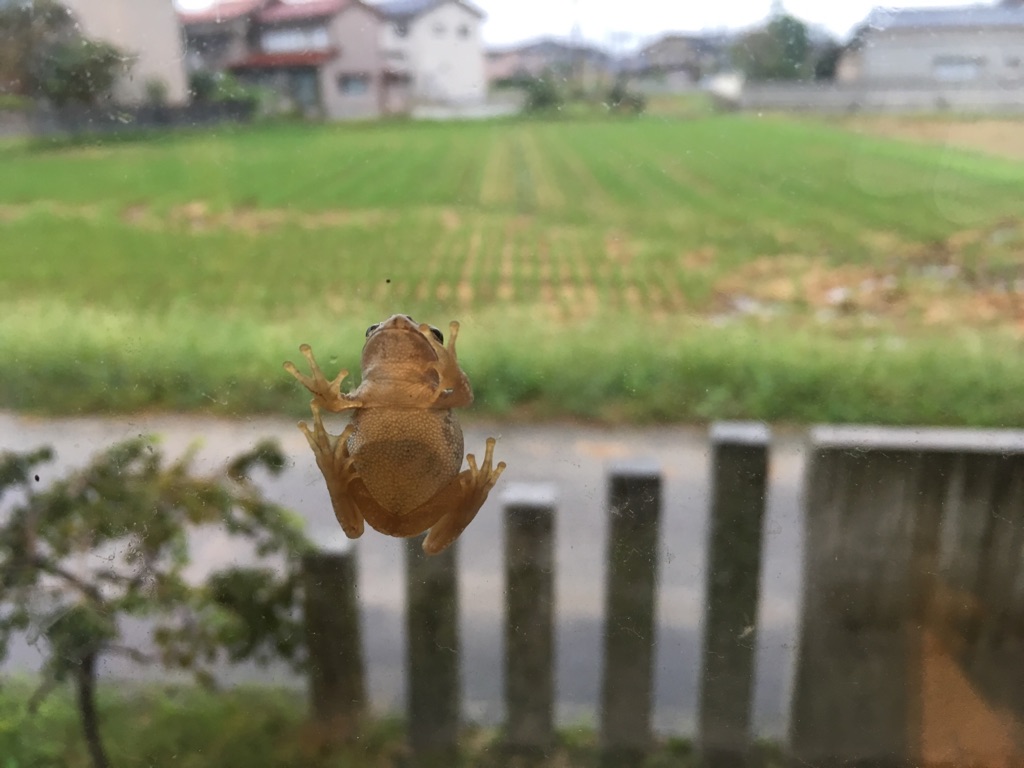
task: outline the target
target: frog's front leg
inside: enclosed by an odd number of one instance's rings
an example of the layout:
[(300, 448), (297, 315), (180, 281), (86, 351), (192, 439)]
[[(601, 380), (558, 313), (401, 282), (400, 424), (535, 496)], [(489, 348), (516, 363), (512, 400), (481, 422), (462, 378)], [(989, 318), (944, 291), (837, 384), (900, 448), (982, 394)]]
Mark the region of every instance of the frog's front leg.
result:
[(435, 340), (426, 324), (420, 325), (420, 331), (430, 340), (438, 355), (438, 361), (434, 366), (438, 376), (438, 384), (435, 395), (434, 402), (437, 407), (448, 409), (469, 406), (473, 400), (472, 390), (468, 378), (458, 364), (456, 349), (456, 341), (460, 326), (456, 320), (449, 323), (449, 337), (447, 347), (440, 344)]
[(350, 486), (358, 477), (354, 464), (347, 447), (348, 439), (355, 427), (350, 423), (340, 436), (330, 435), (325, 429), (319, 408), (315, 401), (311, 406), (314, 419), (312, 431), (303, 421), (298, 424), (314, 453), (317, 464), (326, 481), (334, 512), (345, 534), (350, 538), (357, 538), (362, 535), (364, 528), (363, 516), (350, 492)]
[(312, 376), (307, 376), (301, 373), (291, 361), (286, 361), (283, 367), (314, 395), (312, 403), (333, 412), (339, 412), (346, 409), (362, 407), (361, 401), (351, 395), (341, 393), (340, 388), (343, 381), (348, 375), (348, 370), (341, 370), (333, 380), (328, 381), (317, 363), (309, 345), (304, 344), (300, 346), (300, 351), (309, 363)]

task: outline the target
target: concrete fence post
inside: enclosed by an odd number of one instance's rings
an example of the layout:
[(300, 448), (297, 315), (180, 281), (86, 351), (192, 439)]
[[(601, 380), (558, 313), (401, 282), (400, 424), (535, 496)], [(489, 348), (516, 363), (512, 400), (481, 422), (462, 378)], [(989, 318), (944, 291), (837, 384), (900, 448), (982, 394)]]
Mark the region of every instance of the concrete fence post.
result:
[(347, 740), (357, 736), (366, 705), (365, 683), (357, 592), (357, 572), (355, 551), (341, 553), (315, 552), (305, 555), (302, 562), (303, 572), (305, 628), (308, 653), (312, 711), (316, 721), (326, 729), (331, 739)]
[(508, 755), (526, 759), (542, 759), (548, 756), (554, 741), (554, 546), (555, 500), (554, 488), (546, 485), (513, 485), (503, 495), (505, 510), (505, 563), (506, 585), (505, 652), (505, 701), (506, 705), (505, 748)]
[(920, 761), (922, 751), (922, 661), (921, 626), (933, 587), (934, 565), (951, 466), (949, 454), (922, 444), (921, 438), (909, 430), (830, 427), (811, 431), (805, 494), (805, 527), (804, 594), (797, 669), (790, 720), (790, 747), (795, 764), (902, 766)]
[(762, 529), (767, 491), (770, 431), (761, 424), (719, 423), (711, 428), (712, 478), (705, 601), (704, 636), (699, 700), (698, 745), (705, 768), (739, 768), (748, 765), (751, 736), (750, 722), (755, 673), (756, 628), (762, 546)]
[(614, 462), (609, 468), (609, 536), (604, 639), (604, 652), (600, 710), (600, 748), (602, 765), (623, 768), (641, 765), (651, 745), (656, 590), (658, 577), (659, 523), (662, 501), (662, 483), (659, 465), (651, 461)]
[(458, 629), (458, 602), (456, 560), (458, 541), (437, 556), (427, 556), (422, 549), (422, 538), (406, 539), (407, 611), (407, 654), (408, 688), (407, 695), (408, 743), (412, 765), (431, 768), (454, 765), (457, 758), (461, 708), (460, 673), (460, 649)]

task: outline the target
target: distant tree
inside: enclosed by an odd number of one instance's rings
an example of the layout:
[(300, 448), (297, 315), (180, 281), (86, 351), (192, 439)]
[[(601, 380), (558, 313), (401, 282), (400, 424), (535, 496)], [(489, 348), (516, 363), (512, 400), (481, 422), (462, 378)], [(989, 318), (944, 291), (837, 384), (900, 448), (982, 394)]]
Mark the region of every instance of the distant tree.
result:
[(813, 72), (815, 80), (835, 80), (839, 62), (846, 49), (845, 46), (834, 40), (828, 40), (815, 47), (813, 57)]
[(189, 79), (189, 93), (192, 101), (203, 103), (214, 101), (218, 90), (217, 74), (206, 70), (200, 70), (190, 74)]
[(70, 103), (95, 104), (110, 96), (114, 84), (126, 61), (125, 56), (115, 47), (107, 43), (83, 40), (54, 46), (41, 64), (37, 73), (37, 94), (45, 97), (60, 107)]
[(107, 43), (90, 41), (83, 37), (72, 13), (64, 6), (54, 0), (27, 0), (0, 3), (0, 83), (12, 92), (36, 98), (46, 98), (58, 104), (72, 102), (95, 103), (108, 95), (117, 76), (130, 60), (123, 53)]
[(0, 78), (11, 91), (23, 95), (32, 95), (37, 89), (37, 74), (51, 48), (73, 41), (77, 36), (74, 18), (68, 9), (53, 0), (34, 0), (30, 2), (0, 2)]
[(610, 110), (614, 112), (622, 112), (636, 114), (642, 114), (646, 108), (646, 99), (643, 94), (630, 91), (625, 80), (620, 77), (614, 84), (608, 92), (607, 101)]
[(526, 86), (526, 94), (525, 111), (530, 112), (541, 112), (554, 110), (560, 108), (564, 102), (564, 95), (555, 82), (554, 77), (550, 74), (545, 74), (529, 80)]
[(789, 80), (807, 77), (811, 71), (809, 56), (811, 45), (807, 25), (795, 17), (783, 13), (773, 17), (765, 27), (754, 30), (741, 37), (733, 47), (733, 57), (735, 65), (749, 78), (755, 80)]
[[(212, 683), (211, 666), (214, 661), (282, 658), (301, 662), (302, 636), (298, 623), (299, 555), (309, 546), (298, 524), (285, 510), (263, 499), (248, 477), (255, 468), (277, 473), (285, 462), (274, 444), (263, 444), (231, 461), (225, 475), (197, 476), (191, 471), (189, 455), (167, 464), (153, 442), (140, 438), (115, 445), (95, 458), (89, 466), (36, 490), (42, 465), (53, 457), (49, 448), (23, 454), (0, 454), (0, 500), (12, 491), (14, 498), (0, 517), (0, 662), (5, 658), (12, 636), (21, 632), (38, 639), (45, 650), (44, 681), (32, 706), (59, 684), (70, 680), (76, 688), (81, 726), (95, 768), (108, 766), (95, 703), (98, 662), (105, 655), (122, 655), (136, 661), (192, 671), (201, 683)], [(200, 581), (188, 578), (190, 535), (212, 529), (250, 544), (253, 565), (223, 567)], [(125, 619), (146, 619), (153, 623), (152, 652), (125, 644), (122, 624)]]

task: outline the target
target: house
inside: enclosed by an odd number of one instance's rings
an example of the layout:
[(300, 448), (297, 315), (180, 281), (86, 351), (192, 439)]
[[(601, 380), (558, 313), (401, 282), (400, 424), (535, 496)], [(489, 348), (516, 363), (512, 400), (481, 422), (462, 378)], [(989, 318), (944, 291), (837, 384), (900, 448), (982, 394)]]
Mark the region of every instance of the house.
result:
[(384, 19), (378, 9), (359, 0), (312, 0), (290, 3), (279, 0), (228, 0), (203, 11), (182, 14), (189, 65), (193, 70), (230, 71), (244, 82), (263, 86), (278, 95), (279, 109), (330, 119), (370, 118), (407, 110), (408, 98), (405, 77), (386, 68), (380, 41)]
[(998, 5), (975, 5), (945, 8), (907, 9), (880, 8), (872, 12), (864, 27), (860, 44), (849, 47), (839, 65), (840, 78), (846, 81), (878, 86), (884, 85), (935, 86), (970, 83), (1015, 85), (1024, 84), (1024, 3), (1005, 2)]
[(467, 105), (484, 102), (487, 95), (484, 52), (481, 29), (485, 17), (482, 11), (464, 0), (388, 0), (374, 5), (387, 21), (382, 30), (381, 44), (387, 66), (395, 75), (407, 78), (412, 99), (419, 104)]
[(186, 67), (190, 73), (202, 71), (213, 72), (224, 72), (232, 62), (244, 58), (250, 48), (250, 31), (254, 15), (266, 4), (266, 0), (222, 0), (205, 9), (180, 13), (179, 17), (184, 31)]
[(721, 70), (728, 62), (729, 37), (718, 35), (668, 33), (642, 46), (631, 61), (631, 75), (647, 78), (666, 78), (695, 83), (706, 75)]
[(584, 87), (591, 87), (609, 80), (615, 69), (615, 61), (611, 55), (598, 47), (579, 42), (544, 38), (505, 48), (489, 50), (486, 55), (487, 81), (492, 84), (527, 77), (536, 77), (547, 74), (574, 80)]
[(130, 104), (141, 103), (159, 93), (165, 102), (178, 105), (187, 101), (188, 88), (183, 56), (181, 29), (171, 0), (62, 0), (63, 4), (72, 12), (84, 36), (90, 39), (103, 41), (113, 45), (131, 56), (125, 74), (116, 81), (113, 91), (114, 98), (121, 103)]

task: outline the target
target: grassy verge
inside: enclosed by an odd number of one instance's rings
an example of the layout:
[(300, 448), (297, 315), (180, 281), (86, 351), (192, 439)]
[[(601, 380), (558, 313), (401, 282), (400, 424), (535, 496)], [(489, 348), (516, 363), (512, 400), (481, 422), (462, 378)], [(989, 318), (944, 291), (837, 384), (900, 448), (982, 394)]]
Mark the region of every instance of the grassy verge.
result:
[(484, 415), (686, 422), (716, 418), (1022, 426), (1024, 371), (1023, 165), (969, 152), (854, 135), (829, 125), (727, 116), (680, 121), (657, 119), (266, 127), (201, 134), (142, 137), (120, 143), (1, 147), (0, 253), (0, 407), (55, 413), (204, 409), (242, 416), (257, 412), (303, 412), (306, 399), (279, 366), (308, 341), (330, 367), (357, 368), (364, 327), (398, 311), (443, 327), (452, 318), (464, 324), (460, 350)]
[[(302, 766), (309, 768), (391, 768), (403, 753), (404, 728), (399, 720), (385, 718), (369, 721), (356, 745), (334, 746), (306, 720), (307, 702), (299, 693), (267, 688), (248, 688), (212, 693), (189, 687), (128, 686), (101, 688), (100, 713), (103, 735), (113, 767), (174, 765), (189, 768), (236, 766), (267, 768)], [(32, 714), (25, 707), (32, 690), (27, 681), (0, 681), (0, 755), (4, 768), (90, 768), (71, 696), (56, 692)], [(562, 768), (588, 768), (597, 764), (597, 739), (589, 728), (570, 728), (559, 732), (557, 752), (548, 764)], [(469, 726), (464, 732), (461, 766), (501, 766), (500, 731)], [(696, 761), (688, 740), (671, 739), (660, 743), (648, 761), (649, 768), (696, 766)], [(777, 749), (766, 743), (757, 749), (765, 758), (765, 768), (783, 765)]]
[[(1018, 396), (1024, 377), (1024, 357), (1020, 342), (963, 332), (957, 338), (811, 334), (777, 324), (724, 327), (673, 321), (639, 321), (626, 315), (610, 316), (574, 327), (568, 337), (549, 333), (538, 306), (532, 310), (479, 312), (461, 318), (460, 355), (476, 389), (475, 413), (494, 417), (599, 419), (606, 422), (701, 421), (717, 418), (750, 418), (786, 422), (830, 421), (1000, 426), (1024, 424), (1024, 400)], [(308, 319), (261, 325), (237, 318), (213, 316), (181, 307), (168, 315), (126, 314), (21, 303), (0, 317), (0, 357), (11, 362), (0, 382), (0, 400), (10, 407), (43, 413), (132, 412), (157, 406), (176, 411), (204, 410), (238, 417), (267, 412), (307, 415), (307, 395), (280, 367), (285, 358), (301, 362), (297, 343), (308, 341), (329, 373), (341, 368), (357, 371), (364, 322), (354, 318), (327, 324)]]

